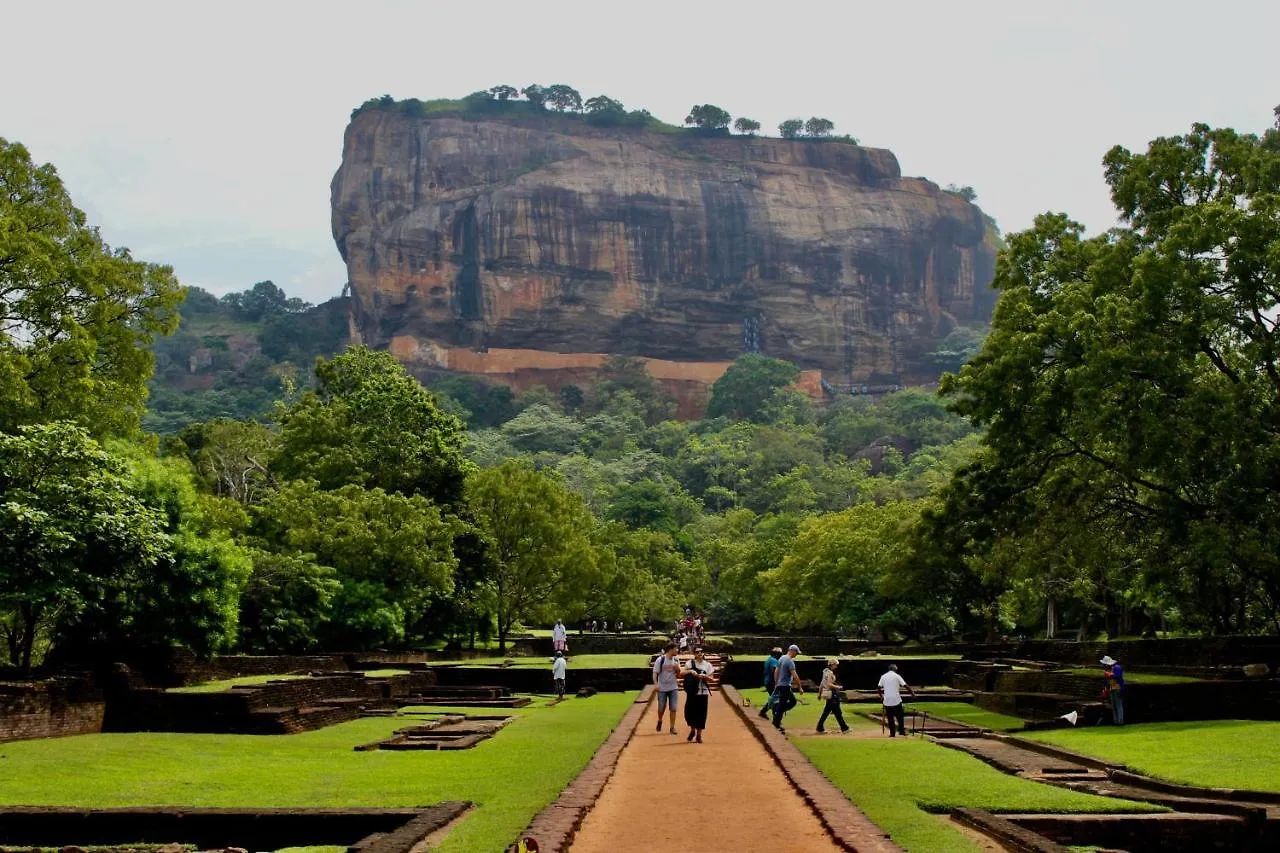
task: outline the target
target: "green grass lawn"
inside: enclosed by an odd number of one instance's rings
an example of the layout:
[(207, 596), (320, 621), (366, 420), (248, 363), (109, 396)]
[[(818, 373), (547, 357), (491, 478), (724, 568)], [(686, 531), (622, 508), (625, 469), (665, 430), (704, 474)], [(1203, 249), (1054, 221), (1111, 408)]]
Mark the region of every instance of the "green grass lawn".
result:
[[(588, 699), (574, 699), (550, 708), (543, 699), (526, 708), (510, 711), (521, 718), (473, 749), (453, 752), (352, 751), (354, 746), (383, 738), (399, 728), (414, 724), (414, 718), (364, 718), (330, 728), (294, 735), (268, 736), (143, 733), (91, 735), (0, 744), (0, 803), (99, 807), (178, 805), (209, 807), (397, 807), (425, 805), (445, 800), (470, 800), (479, 804), (439, 849), (443, 851), (501, 851), (542, 807), (549, 803), (584, 766), (634, 700), (635, 693), (603, 693)], [(435, 706), (413, 710), (445, 711)]]
[(908, 702), (906, 708), (920, 710), (931, 716), (935, 716), (958, 722), (998, 731), (1011, 731), (1023, 729), (1026, 721), (1018, 717), (1006, 715), (986, 710), (970, 703), (956, 702), (942, 702), (914, 703)]
[[(1125, 670), (1124, 677), (1126, 682), (1136, 684), (1178, 684), (1200, 682), (1206, 680), (1194, 677), (1151, 673), (1133, 672)], [(1104, 677), (1100, 667), (1078, 667), (1065, 670), (1068, 674), (1097, 677), (1100, 686)]]
[(980, 849), (973, 841), (935, 816), (957, 807), (981, 808), (994, 812), (1106, 812), (1155, 810), (1150, 806), (1075, 792), (1006, 775), (971, 756), (915, 737), (859, 739), (834, 737), (793, 737), (795, 743), (869, 818), (891, 834), (894, 841), (914, 853), (971, 853)]
[[(839, 660), (843, 662), (850, 661), (960, 661), (960, 654), (878, 654), (874, 657), (848, 656), (841, 656)], [(758, 661), (763, 663), (768, 654), (733, 654), (733, 661)], [(820, 654), (801, 654), (800, 661), (806, 660), (823, 661), (828, 659)]]
[(1122, 727), (1102, 726), (1028, 733), (1027, 737), (1126, 765), (1141, 772), (1167, 780), (1205, 786), (1237, 788), (1280, 792), (1280, 722), (1222, 720), (1208, 721), (1152, 723)]
[[(569, 669), (598, 669), (640, 667), (649, 667), (650, 656), (646, 654), (584, 654), (570, 656), (568, 663)], [(549, 670), (551, 665), (551, 657), (486, 657), (468, 660), (450, 661), (431, 661), (431, 665), (444, 664), (486, 666), (499, 664), (511, 659), (513, 667), (524, 668), (545, 668)]]
[[(218, 680), (200, 684), (174, 688), (170, 688), (169, 692), (186, 693), (204, 693), (221, 692), (237, 685), (251, 685), (262, 684), (270, 681), (306, 679), (312, 676), (305, 674), (269, 674)], [(363, 671), (363, 675), (367, 677), (387, 677), (408, 674), (410, 670), (398, 669), (380, 669)]]
[(311, 676), (304, 674), (268, 674), (219, 680), (206, 683), (175, 688), (171, 688), (168, 692), (185, 693), (208, 693), (225, 691), (236, 685), (255, 685), (277, 680), (293, 680), (309, 678)]

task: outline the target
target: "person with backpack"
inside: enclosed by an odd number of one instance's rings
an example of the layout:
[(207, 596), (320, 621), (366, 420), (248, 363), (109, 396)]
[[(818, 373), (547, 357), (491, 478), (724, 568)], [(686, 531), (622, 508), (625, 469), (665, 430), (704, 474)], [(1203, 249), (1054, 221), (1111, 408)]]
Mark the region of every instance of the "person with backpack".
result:
[(781, 647), (774, 647), (764, 661), (763, 686), (767, 694), (766, 701), (759, 714), (760, 718), (767, 719), (774, 702), (774, 690), (778, 663), (783, 653)]
[(702, 743), (702, 734), (706, 727), (710, 692), (709, 680), (714, 672), (714, 666), (704, 658), (704, 650), (698, 646), (694, 652), (694, 658), (685, 669), (681, 671), (686, 695), (684, 717), (689, 730), (687, 740)]
[(679, 698), (679, 675), (681, 668), (676, 652), (676, 644), (669, 642), (664, 648), (663, 654), (658, 657), (653, 666), (653, 679), (658, 693), (658, 715), (656, 731), (662, 732), (664, 711), (670, 708), (670, 735), (676, 735), (676, 715)]
[(802, 652), (797, 645), (791, 644), (786, 654), (779, 659), (776, 674), (776, 684), (773, 697), (772, 720), (773, 726), (781, 733), (786, 734), (782, 724), (783, 716), (797, 704), (795, 693), (803, 693), (795, 665), (795, 658)]
[(824, 734), (824, 724), (829, 716), (834, 716), (843, 734), (850, 730), (843, 716), (840, 705), (842, 698), (843, 687), (835, 681), (836, 671), (840, 662), (835, 658), (829, 658), (819, 687), (818, 696), (820, 700), (825, 700), (825, 705), (817, 724), (817, 733)]

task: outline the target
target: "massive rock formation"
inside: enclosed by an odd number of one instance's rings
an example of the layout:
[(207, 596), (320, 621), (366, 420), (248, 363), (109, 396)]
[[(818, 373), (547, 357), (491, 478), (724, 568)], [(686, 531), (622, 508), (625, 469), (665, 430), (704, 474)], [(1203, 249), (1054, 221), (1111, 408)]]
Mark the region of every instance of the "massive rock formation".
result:
[(924, 179), (902, 177), (893, 153), (844, 143), (659, 133), (632, 129), (597, 129), (572, 116), (474, 121), (452, 116), (413, 118), (394, 111), (366, 110), (356, 114), (346, 132), (342, 163), (332, 183), (334, 237), (350, 272), (353, 338), (391, 350), (415, 370), (438, 368), (488, 374), (518, 384), (584, 382), (607, 354), (641, 356), (659, 379), (702, 387), (748, 349), (793, 361), (832, 384), (926, 382), (938, 374), (926, 356), (955, 325), (985, 325), (992, 310), (993, 242), (980, 209)]

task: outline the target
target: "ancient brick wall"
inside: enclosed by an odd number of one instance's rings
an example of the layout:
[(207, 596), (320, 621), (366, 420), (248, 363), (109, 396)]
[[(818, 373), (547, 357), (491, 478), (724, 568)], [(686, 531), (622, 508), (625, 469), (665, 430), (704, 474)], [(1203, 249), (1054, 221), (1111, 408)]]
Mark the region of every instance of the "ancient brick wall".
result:
[(101, 698), (92, 691), (87, 682), (73, 682), (55, 680), (47, 682), (23, 683), (0, 683), (0, 742), (17, 740), (74, 735), (101, 732), (105, 705)]

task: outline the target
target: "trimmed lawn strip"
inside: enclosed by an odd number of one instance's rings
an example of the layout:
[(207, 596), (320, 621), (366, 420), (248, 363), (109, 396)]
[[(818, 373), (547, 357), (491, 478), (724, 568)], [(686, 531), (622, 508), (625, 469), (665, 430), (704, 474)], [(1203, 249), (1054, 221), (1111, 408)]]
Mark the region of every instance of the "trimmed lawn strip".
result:
[[(354, 751), (354, 746), (386, 738), (397, 729), (413, 725), (414, 718), (364, 718), (311, 732), (273, 736), (143, 733), (93, 735), (7, 743), (0, 746), (0, 802), (8, 804), (107, 807), (165, 805), (207, 807), (395, 807), (427, 805), (446, 800), (471, 800), (478, 806), (438, 848), (447, 853), (501, 850), (580, 772), (635, 699), (636, 693), (603, 693), (588, 699), (572, 699), (551, 708), (542, 700), (522, 709), (501, 710), (520, 718), (496, 736), (469, 750), (436, 752)], [(476, 713), (476, 709), (431, 706), (423, 711)], [(74, 768), (74, 772), (51, 773), (48, 768)]]
[(869, 818), (890, 833), (893, 840), (907, 850), (922, 853), (971, 853), (980, 849), (961, 832), (932, 815), (959, 807), (981, 808), (996, 813), (1028, 812), (1087, 813), (1161, 811), (1149, 805), (1080, 793), (1005, 775), (975, 758), (918, 738), (846, 739), (834, 736), (825, 738), (807, 737), (792, 739), (805, 755), (853, 801)]
[(1125, 765), (1138, 772), (1169, 781), (1201, 786), (1280, 792), (1280, 722), (1221, 720), (1153, 723), (1119, 727), (1109, 726), (1030, 732), (1026, 737)]
[(236, 685), (255, 685), (280, 680), (297, 680), (310, 678), (310, 674), (269, 674), (267, 675), (257, 675), (226, 679), (174, 688), (170, 688), (167, 692), (182, 693), (208, 693), (225, 691)]
[(907, 702), (905, 708), (922, 711), (932, 717), (940, 717), (957, 722), (997, 731), (1014, 731), (1021, 730), (1027, 722), (1021, 718), (989, 711), (969, 703), (957, 702), (944, 702), (914, 703)]
[[(649, 668), (649, 654), (581, 654), (568, 657), (569, 669)], [(443, 665), (454, 665), (468, 667), (489, 667), (510, 660), (512, 668), (544, 668), (550, 671), (552, 657), (523, 656), (525, 657), (491, 657), (452, 661), (430, 661), (430, 666)]]
[[(1133, 672), (1126, 670), (1124, 676), (1126, 682), (1136, 684), (1175, 684), (1198, 683), (1208, 680), (1189, 676), (1167, 675), (1153, 673)], [(1103, 680), (1102, 670), (1098, 667), (1077, 667), (1058, 671), (1078, 676), (1088, 676), (1097, 677), (1100, 686)]]
[[(857, 661), (939, 660), (954, 661), (961, 660), (962, 656), (958, 654), (922, 654), (918, 655), (904, 654), (895, 654), (891, 655), (857, 656), (839, 655), (838, 659), (842, 662)], [(762, 654), (738, 654), (729, 652), (734, 661), (751, 661), (762, 662), (770, 655)], [(831, 656), (817, 655), (801, 655), (799, 660), (820, 660), (824, 661)]]
[[(268, 674), (226, 679), (174, 688), (170, 688), (167, 692), (184, 693), (208, 693), (225, 691), (237, 685), (247, 686), (282, 680), (299, 680), (313, 677), (309, 674)], [(365, 677), (386, 677), (409, 674), (410, 670), (400, 669), (359, 670)]]

